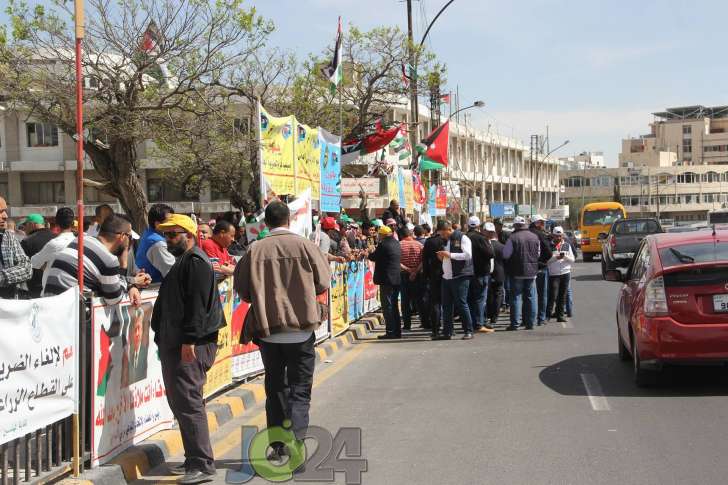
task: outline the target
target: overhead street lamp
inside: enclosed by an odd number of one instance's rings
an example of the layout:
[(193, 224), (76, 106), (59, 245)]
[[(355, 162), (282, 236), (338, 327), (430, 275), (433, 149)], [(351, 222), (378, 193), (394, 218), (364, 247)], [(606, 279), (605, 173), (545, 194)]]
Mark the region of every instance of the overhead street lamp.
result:
[(449, 117), (448, 120), (453, 118), (454, 116), (463, 111), (474, 108), (481, 108), (485, 106), (485, 102), (480, 100), (476, 101), (472, 104), (472, 105), (461, 108), (452, 113)]
[[(533, 196), (534, 186), (538, 177), (534, 177), (532, 176), (531, 180), (530, 199), (530, 214), (532, 218), (534, 214), (534, 205)], [(544, 156), (544, 161), (548, 160), (548, 157), (553, 153), (570, 143), (570, 140), (565, 140), (563, 143), (550, 151)], [(533, 166), (532, 169), (532, 175), (535, 169), (538, 170), (538, 167)], [(538, 154), (536, 154), (536, 163), (538, 160)], [(534, 160), (531, 160), (531, 163), (534, 163)]]

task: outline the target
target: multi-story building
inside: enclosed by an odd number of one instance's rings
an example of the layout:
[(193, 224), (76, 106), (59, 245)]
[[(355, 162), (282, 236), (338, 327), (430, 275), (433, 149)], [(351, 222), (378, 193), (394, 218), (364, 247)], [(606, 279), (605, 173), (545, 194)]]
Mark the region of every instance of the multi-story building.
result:
[(575, 170), (587, 168), (600, 168), (605, 167), (605, 161), (603, 152), (600, 151), (588, 152), (583, 152), (577, 155), (559, 158), (559, 166), (561, 170)]
[(637, 167), (641, 166), (662, 167), (676, 165), (728, 165), (728, 106), (707, 107), (700, 106), (669, 108), (662, 112), (653, 113), (654, 120), (650, 125), (650, 133), (637, 138), (623, 139), (619, 163), (620, 167)]
[[(54, 125), (7, 110), (0, 110), (0, 195), (7, 199), (11, 217), (21, 217), (33, 212), (37, 212), (47, 216), (54, 216), (58, 207), (65, 206), (76, 207), (75, 144), (73, 139)], [(165, 162), (146, 157), (152, 146), (148, 143), (142, 143), (137, 149), (141, 164), (140, 177), (144, 185), (150, 202), (166, 202), (180, 212), (193, 212), (204, 215), (223, 212), (231, 209), (230, 201), (208, 189), (193, 197), (183, 193), (164, 177)], [(121, 207), (115, 199), (91, 187), (85, 187), (86, 215), (92, 215), (96, 206), (107, 202), (120, 211)], [(85, 164), (85, 178), (92, 180), (101, 180), (88, 159)]]

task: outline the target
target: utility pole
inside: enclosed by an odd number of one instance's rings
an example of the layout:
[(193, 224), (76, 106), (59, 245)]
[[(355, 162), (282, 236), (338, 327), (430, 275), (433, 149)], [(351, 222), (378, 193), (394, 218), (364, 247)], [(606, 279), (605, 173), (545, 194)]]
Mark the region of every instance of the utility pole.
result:
[(410, 133), (410, 142), (412, 149), (412, 155), (415, 166), (418, 158), (418, 153), (416, 149), (419, 139), (418, 107), (417, 84), (417, 66), (413, 32), (412, 0), (407, 0), (408, 38), (410, 73), (410, 122), (409, 127)]

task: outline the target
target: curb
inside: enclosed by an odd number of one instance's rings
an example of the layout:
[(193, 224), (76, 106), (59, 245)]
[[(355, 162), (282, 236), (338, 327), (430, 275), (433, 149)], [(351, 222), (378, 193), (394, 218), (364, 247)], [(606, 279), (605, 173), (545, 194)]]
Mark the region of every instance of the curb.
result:
[[(175, 428), (156, 433), (144, 441), (127, 449), (116, 457), (109, 463), (84, 472), (79, 478), (67, 478), (59, 482), (65, 485), (89, 485), (93, 484), (114, 485), (126, 485), (129, 481), (137, 480), (154, 468), (164, 463), (167, 458), (183, 453), (183, 449), (180, 432)], [(237, 386), (208, 402), (206, 406), (210, 435), (214, 434), (221, 426), (244, 415), (248, 411), (265, 402), (265, 390), (263, 384), (253, 383), (246, 383)], [(350, 325), (345, 332), (334, 338), (330, 339), (315, 347), (316, 363), (322, 364), (339, 350), (349, 347), (357, 341), (371, 339), (371, 332), (383, 329), (383, 316), (379, 313), (371, 313), (360, 318), (357, 322)]]

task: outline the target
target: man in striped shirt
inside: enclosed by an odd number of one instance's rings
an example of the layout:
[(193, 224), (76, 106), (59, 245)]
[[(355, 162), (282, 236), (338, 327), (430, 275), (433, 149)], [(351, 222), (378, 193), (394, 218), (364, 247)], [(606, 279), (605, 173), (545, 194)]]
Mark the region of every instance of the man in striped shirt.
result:
[(411, 330), (411, 318), (413, 311), (419, 305), (418, 298), (419, 294), (417, 276), (420, 272), (422, 268), (422, 254), (423, 246), (413, 238), (412, 233), (408, 227), (403, 227), (398, 230), (400, 239), (401, 255), (400, 265), (401, 267), (401, 297), (402, 317), (404, 330)]
[[(114, 305), (121, 301), (126, 292), (133, 305), (138, 306), (141, 302), (139, 288), (148, 286), (151, 279), (147, 273), (141, 273), (129, 280), (125, 277), (128, 252), (132, 237), (131, 223), (126, 216), (116, 214), (107, 218), (100, 226), (98, 236), (85, 236), (84, 241), (84, 288), (91, 291), (102, 298), (107, 305)], [(43, 291), (43, 296), (57, 295), (78, 284), (77, 276), (78, 266), (78, 240), (76, 239), (56, 255), (50, 264), (50, 268)]]

